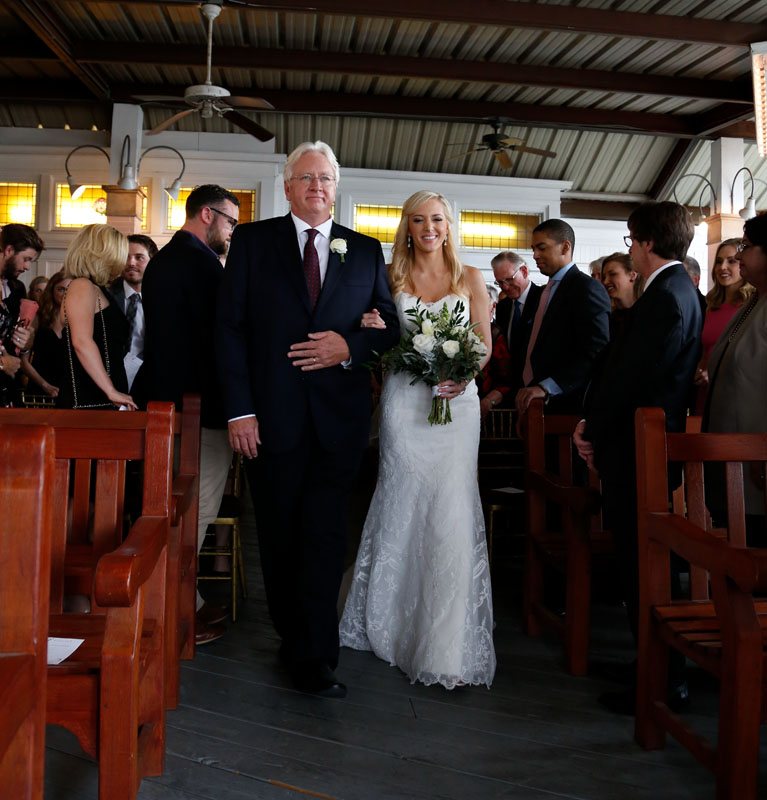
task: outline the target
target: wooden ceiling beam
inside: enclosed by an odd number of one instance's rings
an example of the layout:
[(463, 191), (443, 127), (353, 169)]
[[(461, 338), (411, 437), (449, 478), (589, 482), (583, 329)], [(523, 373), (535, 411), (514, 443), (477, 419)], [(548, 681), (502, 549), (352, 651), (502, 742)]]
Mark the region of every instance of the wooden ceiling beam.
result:
[[(463, 24), (484, 25), (589, 33), (602, 35), (709, 44), (747, 49), (750, 43), (767, 39), (767, 25), (696, 17), (618, 11), (601, 8), (540, 4), (507, 0), (443, 0), (437, 8), (431, 0), (394, 0), (371, 7), (356, 0), (254, 0), (246, 3), (224, 0), (224, 6), (239, 10), (254, 8), (261, 10), (302, 12), (312, 14), (332, 14), (366, 17), (433, 20)], [(169, 5), (199, 5), (198, 0), (130, 0), (133, 4)], [(126, 0), (90, 0), (99, 3), (118, 3)]]
[(666, 195), (680, 174), (697, 143), (695, 139), (679, 139), (661, 168), (648, 192), (649, 198), (657, 200)]
[(712, 109), (696, 116), (698, 131), (698, 135), (718, 138), (722, 135), (720, 131), (725, 128), (729, 128), (734, 124), (743, 122), (754, 116), (753, 108), (749, 110), (740, 104), (725, 103), (719, 105)]
[(72, 74), (99, 100), (107, 100), (109, 96), (108, 85), (96, 72), (92, 67), (79, 64), (72, 54), (70, 41), (60, 20), (54, 11), (55, 5), (37, 0), (6, 0), (6, 7), (28, 26), (45, 46), (49, 48)]
[[(505, 85), (532, 86), (691, 98), (753, 104), (752, 80), (725, 81), (597, 70), (571, 69), (495, 62), (437, 59), (369, 54), (321, 52), (297, 50), (282, 50), (236, 46), (217, 46), (214, 51), (214, 66), (220, 68), (259, 69), (356, 75), (407, 77), (425, 79), (478, 82)], [(166, 66), (200, 67), (204, 58), (204, 47), (197, 45), (164, 45), (90, 41), (73, 44), (73, 51), (78, 63), (158, 64)]]
[(586, 200), (563, 196), (560, 202), (560, 216), (568, 218), (611, 220), (621, 221), (627, 220), (630, 215), (640, 204), (639, 202)]

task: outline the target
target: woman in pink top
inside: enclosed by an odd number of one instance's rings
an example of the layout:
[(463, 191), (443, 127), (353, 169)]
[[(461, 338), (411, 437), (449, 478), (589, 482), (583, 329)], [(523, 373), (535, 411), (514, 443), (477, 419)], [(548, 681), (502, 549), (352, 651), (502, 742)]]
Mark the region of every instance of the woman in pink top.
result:
[(696, 372), (695, 383), (699, 387), (695, 411), (698, 415), (702, 414), (709, 381), (707, 366), (709, 356), (716, 342), (729, 321), (753, 293), (753, 287), (741, 277), (740, 266), (737, 256), (737, 249), (741, 241), (738, 237), (722, 241), (717, 250), (712, 271), (713, 285), (706, 296), (707, 308), (702, 334), (702, 357)]

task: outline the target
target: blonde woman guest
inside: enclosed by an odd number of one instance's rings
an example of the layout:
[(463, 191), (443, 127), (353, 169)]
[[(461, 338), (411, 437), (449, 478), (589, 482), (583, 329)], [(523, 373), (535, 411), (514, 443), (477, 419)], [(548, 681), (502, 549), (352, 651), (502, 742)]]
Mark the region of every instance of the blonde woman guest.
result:
[(695, 413), (701, 415), (703, 412), (709, 379), (708, 360), (714, 346), (731, 319), (751, 296), (754, 288), (743, 278), (738, 257), (738, 248), (741, 242), (740, 238), (732, 238), (722, 242), (717, 249), (712, 270), (713, 285), (706, 297), (707, 307), (702, 335), (702, 357), (697, 369), (694, 381), (699, 388), (696, 402)]
[[(490, 575), (482, 513), (476, 477), (480, 413), (475, 381), (444, 381), (436, 388), (451, 401), (452, 423), (430, 426), (431, 390), (422, 384), (411, 385), (407, 374), (387, 374), (381, 400), (380, 465), (376, 490), (369, 510), (340, 629), (341, 645), (372, 651), (380, 658), (400, 668), (412, 682), (438, 683), (448, 689), (470, 684), (491, 684), (495, 669)], [(462, 265), (457, 252), (450, 204), (438, 193), (423, 189), (406, 200), (394, 241), (389, 276), (401, 328), (412, 328), (413, 322), (406, 312), (418, 303), (432, 311), (464, 305), (466, 322), (478, 323), (477, 330), (487, 344), (491, 338), (487, 290), (480, 270)], [(384, 324), (376, 313), (366, 314), (361, 325), (380, 327)], [(479, 367), (484, 367), (490, 357), (489, 351)]]
[(94, 224), (83, 227), (74, 238), (66, 253), (63, 269), (65, 276), (72, 279), (61, 306), (60, 317), (67, 346), (67, 358), (71, 357), (71, 366), (65, 372), (57, 399), (57, 405), (64, 408), (91, 407), (136, 409), (136, 405), (127, 393), (127, 383), (123, 362), (123, 356), (128, 335), (128, 323), (120, 309), (111, 301), (103, 288), (122, 272), (128, 255), (128, 240), (123, 234), (108, 225)]

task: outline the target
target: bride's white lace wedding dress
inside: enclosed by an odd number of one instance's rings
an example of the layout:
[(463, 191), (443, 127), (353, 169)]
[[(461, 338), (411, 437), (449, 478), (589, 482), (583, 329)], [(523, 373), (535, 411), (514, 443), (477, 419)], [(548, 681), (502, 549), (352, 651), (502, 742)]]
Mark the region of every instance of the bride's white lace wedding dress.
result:
[[(413, 682), (440, 683), (450, 690), (459, 684), (491, 684), (496, 664), (492, 637), (493, 619), (490, 574), (482, 512), (476, 476), (480, 421), (476, 384), (470, 383), (463, 395), (451, 400), (452, 423), (430, 426), (431, 389), (421, 383), (411, 387), (408, 374), (390, 374), (385, 378), (381, 404), (379, 479), (365, 524), (351, 588), (340, 625), (340, 645), (369, 651), (403, 670)], [(413, 325), (405, 310), (414, 306), (417, 298), (402, 292), (395, 298), (402, 328)], [(434, 303), (424, 304), (437, 311), (446, 302), (450, 311), (461, 300), (468, 312), (468, 299), (450, 295)]]

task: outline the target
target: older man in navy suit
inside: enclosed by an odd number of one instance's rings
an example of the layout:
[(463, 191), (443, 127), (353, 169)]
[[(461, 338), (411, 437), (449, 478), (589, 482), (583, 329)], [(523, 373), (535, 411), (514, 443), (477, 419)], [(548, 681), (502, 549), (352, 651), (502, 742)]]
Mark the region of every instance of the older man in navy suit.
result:
[[(219, 296), (218, 357), (232, 447), (247, 456), (247, 472), (254, 500), (263, 573), (270, 616), (282, 640), (280, 654), (297, 689), (330, 697), (344, 697), (347, 688), (334, 675), (339, 653), (337, 603), (346, 546), (345, 504), (368, 441), (370, 416), (370, 376), (365, 366), (374, 351), (383, 352), (398, 340), (399, 328), (379, 242), (336, 224), (330, 216), (339, 177), (338, 164), (331, 148), (323, 142), (306, 142), (291, 153), (286, 162), (284, 188), (292, 210), (287, 216), (240, 226), (234, 236)], [(375, 307), (386, 323), (386, 330), (360, 327), (362, 315)]]

